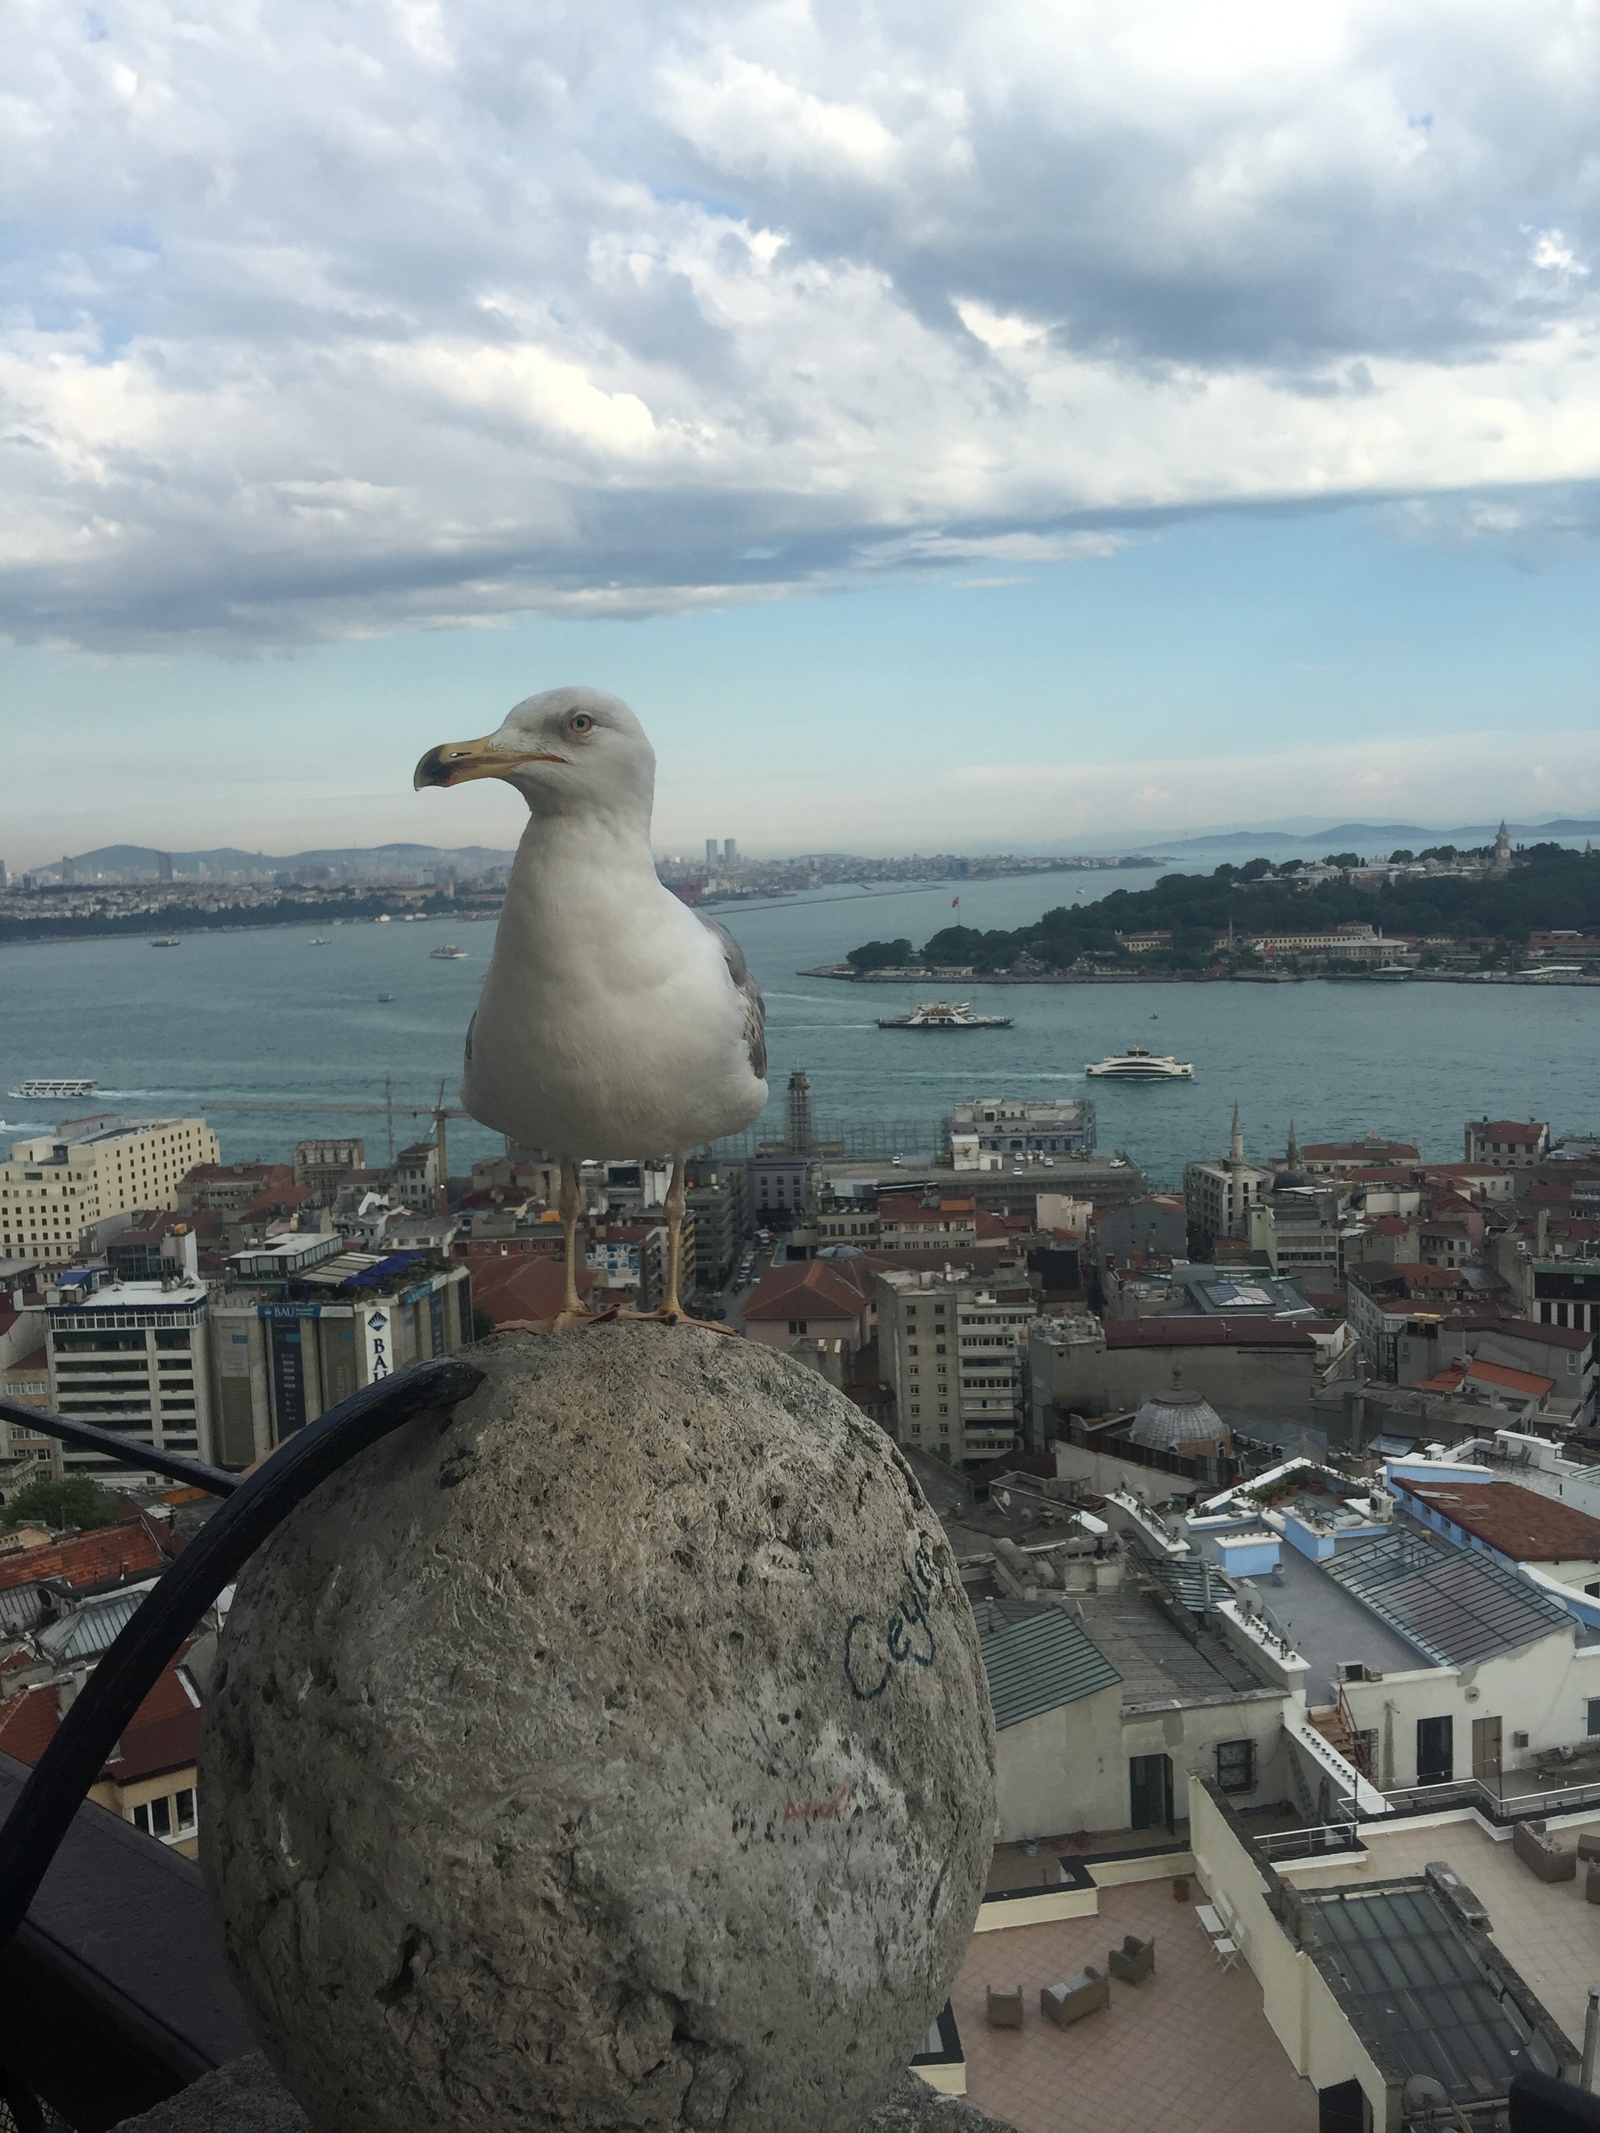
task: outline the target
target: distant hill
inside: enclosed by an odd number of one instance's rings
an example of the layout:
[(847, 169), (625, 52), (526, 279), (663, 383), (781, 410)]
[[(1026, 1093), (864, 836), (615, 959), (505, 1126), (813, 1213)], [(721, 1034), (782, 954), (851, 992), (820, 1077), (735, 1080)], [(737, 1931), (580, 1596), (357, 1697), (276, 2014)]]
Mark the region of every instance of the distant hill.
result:
[[(1290, 848), (1316, 854), (1354, 848), (1366, 856), (1408, 846), (1413, 848), (1449, 843), (1466, 850), (1493, 843), (1499, 823), (1440, 829), (1411, 823), (1345, 822), (1312, 831), (1269, 828), (1223, 833), (1180, 840), (1162, 839), (1162, 851), (1175, 856), (1190, 852), (1247, 851), (1253, 856), (1267, 847)], [(1514, 843), (1600, 837), (1600, 821), (1562, 818), (1535, 824), (1508, 822), (1507, 827)]]
[[(1504, 877), (1421, 876), (1392, 883), (1378, 895), (1341, 876), (1309, 888), (1296, 887), (1293, 875), (1246, 880), (1230, 861), (1208, 875), (1173, 872), (1148, 891), (1116, 890), (1095, 902), (1047, 909), (1036, 923), (1013, 930), (946, 926), (922, 944), (929, 965), (969, 965), (977, 972), (1011, 970), (1021, 958), (1036, 971), (1068, 970), (1080, 956), (1117, 956), (1117, 932), (1160, 931), (1170, 935), (1170, 945), (1134, 958), (1140, 968), (1205, 969), (1217, 959), (1217, 937), (1233, 928), (1242, 937), (1277, 932), (1323, 932), (1350, 921), (1380, 922), (1387, 933), (1524, 944), (1531, 930), (1566, 929), (1585, 934), (1600, 932), (1600, 858), (1552, 847), (1554, 838), (1533, 840), (1546, 846), (1514, 865)], [(862, 972), (906, 962), (908, 940), (865, 942), (847, 958)], [(1355, 825), (1325, 835), (1351, 835)]]
[[(197, 875), (202, 866), (214, 873), (290, 870), (307, 867), (354, 866), (364, 868), (391, 866), (424, 868), (452, 864), (468, 870), (510, 864), (514, 853), (485, 847), (443, 848), (411, 843), (392, 843), (371, 847), (324, 848), (283, 855), (271, 855), (228, 847), (169, 853), (175, 875)], [(156, 872), (162, 855), (156, 848), (118, 844), (71, 856), (71, 863), (81, 873)], [(52, 862), (35, 869), (43, 874), (52, 871)]]

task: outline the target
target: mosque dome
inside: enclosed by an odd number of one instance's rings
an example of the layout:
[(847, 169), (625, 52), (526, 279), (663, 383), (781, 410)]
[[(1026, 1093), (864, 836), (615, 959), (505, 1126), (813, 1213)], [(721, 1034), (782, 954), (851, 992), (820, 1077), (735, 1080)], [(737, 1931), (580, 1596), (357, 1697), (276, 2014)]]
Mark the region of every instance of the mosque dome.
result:
[(1231, 1443), (1230, 1431), (1204, 1396), (1183, 1383), (1180, 1370), (1174, 1369), (1170, 1386), (1161, 1395), (1148, 1395), (1136, 1414), (1130, 1433), (1134, 1442), (1154, 1450), (1172, 1453), (1187, 1453), (1198, 1447), (1214, 1448)]

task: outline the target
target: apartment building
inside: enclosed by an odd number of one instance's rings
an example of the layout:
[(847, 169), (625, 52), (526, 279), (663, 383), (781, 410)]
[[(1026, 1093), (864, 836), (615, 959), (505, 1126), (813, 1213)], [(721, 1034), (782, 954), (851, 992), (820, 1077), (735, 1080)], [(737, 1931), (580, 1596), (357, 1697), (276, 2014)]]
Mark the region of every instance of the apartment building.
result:
[(932, 1267), (892, 1270), (877, 1274), (880, 1367), (895, 1396), (900, 1441), (960, 1465), (982, 1463), (1015, 1448), (1022, 1428), (1023, 1362), (1027, 1331), (1038, 1310), (1024, 1268), (1003, 1266), (983, 1275)]
[(947, 1129), (954, 1171), (1003, 1169), (1013, 1159), (1093, 1154), (1095, 1146), (1095, 1110), (1091, 1100), (1044, 1101), (990, 1098), (955, 1107)]
[(440, 1267), (435, 1256), (415, 1251), (374, 1254), (348, 1250), (339, 1235), (299, 1232), (231, 1257), (229, 1285), (213, 1294), (210, 1311), (215, 1377), (217, 1464), (245, 1467), (353, 1392), (412, 1363), (455, 1353), (472, 1338), (469, 1275), (463, 1264)]
[(66, 1266), (79, 1256), (84, 1231), (105, 1218), (137, 1210), (176, 1208), (181, 1182), (197, 1164), (216, 1163), (219, 1151), (215, 1133), (199, 1118), (129, 1121), (109, 1114), (64, 1124), (56, 1133), (15, 1142), (10, 1162), (0, 1165), (0, 1258), (34, 1256), (46, 1267)]
[(63, 1471), (113, 1479), (126, 1469), (139, 1472), (139, 1449), (148, 1446), (212, 1463), (216, 1459), (206, 1287), (195, 1271), (193, 1232), (177, 1239), (170, 1271), (158, 1280), (121, 1279), (110, 1266), (73, 1269), (49, 1292), (47, 1350), (50, 1405), (57, 1413), (116, 1432), (128, 1441), (125, 1462), (66, 1444), (60, 1452)]
[(1492, 1120), (1484, 1118), (1466, 1123), (1464, 1134), (1466, 1161), (1491, 1161), (1498, 1169), (1530, 1169), (1545, 1159), (1549, 1151), (1549, 1129), (1547, 1123), (1532, 1121)]

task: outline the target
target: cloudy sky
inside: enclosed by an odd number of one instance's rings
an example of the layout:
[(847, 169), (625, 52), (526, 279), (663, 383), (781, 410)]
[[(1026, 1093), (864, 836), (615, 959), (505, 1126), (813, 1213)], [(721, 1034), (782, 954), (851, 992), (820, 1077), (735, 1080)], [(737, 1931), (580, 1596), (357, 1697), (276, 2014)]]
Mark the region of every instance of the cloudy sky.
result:
[(862, 7), (271, 0), (18, 2), (0, 108), (8, 267), (0, 334), (0, 682), (7, 757), (0, 850), (14, 864), (120, 837), (169, 844), (509, 839), (507, 794), (411, 795), (408, 766), (426, 743), (486, 729), (522, 693), (579, 678), (626, 692), (658, 741), (663, 844), (732, 832), (751, 848), (1034, 845), (1308, 814), (1441, 820), (1599, 810), (1596, 524), (1600, 521), (1600, 16), (1591, 0), (1275, 0), (888, 0)]

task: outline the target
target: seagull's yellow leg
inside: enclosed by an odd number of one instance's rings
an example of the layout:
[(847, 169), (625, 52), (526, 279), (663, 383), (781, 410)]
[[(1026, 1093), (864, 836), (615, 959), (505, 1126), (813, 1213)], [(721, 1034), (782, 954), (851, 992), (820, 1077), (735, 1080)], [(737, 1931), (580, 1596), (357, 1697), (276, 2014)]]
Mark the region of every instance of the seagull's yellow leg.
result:
[(668, 1262), (665, 1300), (661, 1307), (652, 1312), (620, 1314), (623, 1318), (654, 1321), (670, 1324), (691, 1324), (732, 1336), (734, 1329), (719, 1321), (696, 1320), (684, 1311), (679, 1294), (682, 1270), (682, 1231), (686, 1205), (685, 1188), (686, 1156), (677, 1153), (674, 1158), (672, 1177), (664, 1205), (668, 1231)]
[(576, 1285), (578, 1235), (581, 1216), (581, 1200), (576, 1162), (568, 1158), (562, 1164), (559, 1205), (564, 1237), (565, 1292), (562, 1304), (554, 1318), (543, 1321), (526, 1320), (506, 1322), (497, 1331), (523, 1330), (543, 1334), (592, 1326), (619, 1316), (614, 1309), (591, 1315), (584, 1308)]

